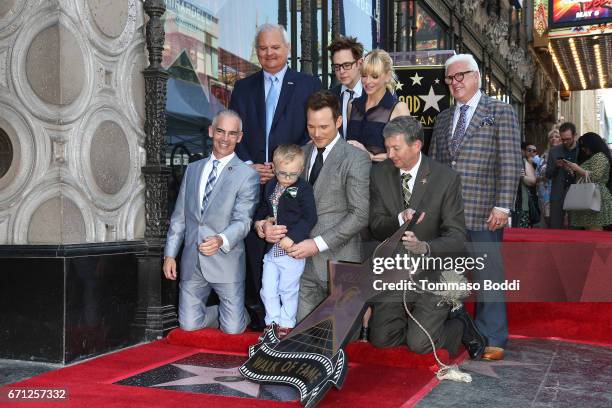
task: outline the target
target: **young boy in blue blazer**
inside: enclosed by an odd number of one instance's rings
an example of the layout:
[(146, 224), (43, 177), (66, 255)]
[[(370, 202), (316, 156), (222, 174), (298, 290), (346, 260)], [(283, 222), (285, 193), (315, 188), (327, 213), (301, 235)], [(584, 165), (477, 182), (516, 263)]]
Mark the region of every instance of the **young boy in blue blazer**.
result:
[(297, 244), (308, 237), (317, 220), (317, 216), (313, 190), (312, 186), (299, 176), (304, 169), (304, 153), (298, 145), (287, 144), (276, 147), (273, 158), (276, 177), (267, 182), (264, 189), (264, 200), (260, 205), (254, 218), (256, 231), (261, 238), (265, 238), (264, 229), (265, 222), (287, 226), (287, 235), (275, 244), (268, 243), (263, 262), (262, 287), (260, 295), (266, 310), (265, 322), (269, 327), (274, 321), (278, 326), (276, 334), (280, 338), (286, 336), (296, 324), (296, 318), (299, 294), (299, 282), (305, 266), (305, 259), (293, 259), (286, 252), (292, 245)]

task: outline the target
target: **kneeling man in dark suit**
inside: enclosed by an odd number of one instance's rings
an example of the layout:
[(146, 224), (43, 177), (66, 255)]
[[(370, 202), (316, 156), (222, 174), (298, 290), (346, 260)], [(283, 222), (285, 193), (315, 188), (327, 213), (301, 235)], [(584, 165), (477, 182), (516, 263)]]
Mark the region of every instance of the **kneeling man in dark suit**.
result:
[[(455, 171), (432, 160), (421, 153), (424, 139), (422, 127), (415, 118), (402, 116), (389, 121), (383, 132), (389, 159), (372, 168), (370, 184), (370, 228), (376, 239), (382, 241), (391, 236), (402, 224), (411, 220), (415, 209), (421, 211), (421, 217), (412, 230), (404, 233), (402, 253), (406, 249), (412, 256), (449, 257), (464, 254), (466, 235), (460, 177)], [(459, 344), (463, 342), (472, 358), (480, 358), (486, 345), (484, 339), (476, 329), (471, 319), (462, 307), (450, 315), (451, 309), (439, 296), (426, 292), (407, 291), (406, 304), (412, 315), (423, 327), (431, 337), (436, 347), (444, 348), (453, 354), (458, 350)], [(406, 312), (402, 291), (385, 291), (375, 299), (370, 327), (370, 340), (376, 347), (389, 347), (405, 344), (415, 353), (427, 353), (433, 351), (428, 336)], [(428, 270), (417, 275), (416, 282), (420, 279), (436, 280), (436, 271)]]

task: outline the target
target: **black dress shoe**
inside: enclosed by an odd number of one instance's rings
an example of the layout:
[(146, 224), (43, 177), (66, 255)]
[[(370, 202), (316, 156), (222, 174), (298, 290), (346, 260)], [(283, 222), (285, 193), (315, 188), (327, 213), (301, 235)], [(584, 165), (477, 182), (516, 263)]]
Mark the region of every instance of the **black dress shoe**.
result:
[(361, 329), (359, 339), (358, 341), (363, 342), (368, 342), (369, 340), (369, 327), (363, 327), (362, 325)]
[(462, 342), (465, 347), (466, 348), (471, 359), (480, 359), (485, 351), (486, 345), (486, 338), (479, 332), (470, 316), (462, 306), (461, 308), (451, 313), (451, 317), (459, 320), (463, 323), (464, 329), (462, 337)]
[(250, 318), (249, 328), (253, 331), (259, 332), (264, 330), (266, 327), (265, 321), (262, 313), (259, 312), (259, 308), (255, 306), (246, 306), (246, 308)]

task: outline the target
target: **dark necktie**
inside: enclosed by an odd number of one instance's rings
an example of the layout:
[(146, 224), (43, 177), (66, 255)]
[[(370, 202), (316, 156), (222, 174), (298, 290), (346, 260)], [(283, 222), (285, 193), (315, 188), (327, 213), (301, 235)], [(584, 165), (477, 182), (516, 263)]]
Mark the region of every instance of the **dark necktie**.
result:
[(349, 119), (348, 114), (349, 107), (354, 95), (354, 90), (346, 89), (344, 92), (349, 94), (349, 97), (347, 101), (346, 108), (342, 113), (343, 113), (343, 127), (341, 133), (341, 134), (345, 140), (347, 137), (347, 131)]
[(450, 150), (451, 156), (455, 157), (457, 154), (465, 134), (467, 125), (466, 121), (467, 117), (467, 110), (469, 109), (469, 105), (466, 104), (460, 107), (460, 115), (454, 132), (452, 136), (450, 146)]
[(402, 189), (402, 193), (404, 201), (404, 208), (408, 210), (410, 202), (411, 196), (411, 192), (409, 186), (409, 182), (411, 178), (412, 177), (410, 173), (403, 173), (402, 175), (401, 173)]
[(317, 148), (317, 155), (310, 173), (309, 180), (310, 184), (314, 186), (315, 183), (318, 177), (323, 165), (323, 152), (325, 151), (325, 147), (321, 148)]

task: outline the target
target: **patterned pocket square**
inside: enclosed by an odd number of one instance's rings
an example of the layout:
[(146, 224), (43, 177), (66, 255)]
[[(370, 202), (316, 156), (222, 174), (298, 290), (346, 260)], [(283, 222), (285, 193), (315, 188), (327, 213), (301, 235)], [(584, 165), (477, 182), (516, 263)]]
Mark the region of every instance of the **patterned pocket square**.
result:
[(482, 121), (479, 127), (481, 128), (485, 126), (493, 126), (495, 123), (495, 117), (491, 116), (485, 116)]

